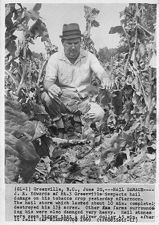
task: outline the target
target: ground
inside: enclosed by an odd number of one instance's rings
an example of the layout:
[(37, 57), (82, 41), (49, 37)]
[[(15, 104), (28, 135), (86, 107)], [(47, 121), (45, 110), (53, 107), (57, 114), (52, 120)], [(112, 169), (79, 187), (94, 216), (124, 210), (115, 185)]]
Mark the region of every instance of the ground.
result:
[(106, 124), (102, 124), (102, 129), (95, 129), (90, 127), (86, 130), (86, 134), (83, 139), (74, 134), (71, 128), (71, 123), (69, 119), (67, 119), (67, 135), (68, 139), (62, 139), (57, 136), (57, 132), (54, 126), (49, 126), (34, 118), (30, 119), (30, 117), (22, 111), (21, 105), (16, 100), (10, 99), (6, 99), (5, 110), (6, 112), (5, 116), (6, 128), (5, 153), (6, 163), (5, 167), (6, 183), (155, 183), (156, 167), (156, 159), (155, 146), (142, 145), (142, 149), (132, 148), (134, 145), (130, 130), (122, 132), (106, 132), (103, 128), (105, 128)]

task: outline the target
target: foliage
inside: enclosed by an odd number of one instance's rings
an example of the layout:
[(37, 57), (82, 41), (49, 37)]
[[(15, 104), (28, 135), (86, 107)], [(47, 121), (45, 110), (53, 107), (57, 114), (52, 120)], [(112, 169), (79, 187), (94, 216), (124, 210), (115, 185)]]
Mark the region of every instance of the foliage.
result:
[[(12, 4), (6, 4), (5, 8), (6, 10), (6, 18), (5, 22), (6, 28), (5, 36), (6, 40), (6, 58), (5, 56), (6, 62), (6, 73), (7, 75), (5, 80), (7, 88), (13, 90), (8, 86), (14, 86), (14, 92), (17, 92), (18, 95), (24, 83), (27, 88), (31, 88), (30, 83), (39, 84), (43, 71), (49, 56), (56, 51), (57, 51), (57, 47), (51, 44), (46, 26), (44, 22), (42, 22), (39, 12), (40, 8), (41, 8), (41, 4), (35, 4), (32, 10), (28, 10), (20, 4), (10, 3)], [(34, 40), (38, 37), (40, 37), (45, 46), (46, 52), (46, 57), (41, 56), (40, 59), (34, 57), (34, 56), (30, 49), (30, 44), (34, 44)], [(34, 21), (32, 25), (30, 25), (30, 20)], [(19, 39), (19, 35), (23, 36)]]
[(108, 49), (108, 47), (103, 47), (105, 48), (99, 49), (98, 53), (99, 57), (99, 59), (103, 64), (107, 64), (105, 63), (110, 62), (112, 57), (117, 53), (117, 49), (113, 48), (112, 49)]
[[(109, 123), (113, 129), (121, 135), (129, 135), (129, 137), (134, 142), (126, 140), (125, 151), (128, 147), (129, 151), (142, 153), (147, 151), (150, 147), (154, 148), (156, 141), (156, 70), (154, 62), (152, 59), (156, 57), (155, 42), (156, 5), (144, 4), (130, 4), (121, 14), (121, 26), (125, 33), (119, 31), (119, 27), (113, 28), (110, 29), (110, 33), (119, 32), (121, 33), (121, 42), (123, 46), (129, 46), (129, 52), (119, 52), (114, 56), (112, 58), (111, 65), (115, 83), (117, 95), (112, 102), (114, 106), (113, 113), (109, 115), (107, 122), (109, 127)], [(118, 96), (120, 92), (121, 98)], [(122, 110), (119, 110), (120, 106)]]
[[(122, 37), (121, 42), (129, 46), (129, 52), (125, 53), (120, 53), (113, 57), (113, 68), (112, 72), (114, 76), (117, 89), (121, 90), (128, 89), (132, 94), (129, 98), (133, 105), (131, 113), (134, 116), (138, 118), (137, 114), (141, 114), (143, 119), (142, 120), (144, 125), (148, 128), (150, 123), (151, 115), (154, 114), (155, 109), (156, 95), (156, 69), (154, 68), (154, 64), (152, 64), (152, 58), (154, 58), (156, 54), (155, 51), (155, 29), (156, 13), (156, 9), (154, 5), (142, 4), (130, 4), (121, 15), (121, 23), (125, 33)], [(152, 14), (151, 19), (153, 19), (153, 23), (149, 21), (150, 12)], [(136, 120), (136, 118), (133, 119)]]
[(89, 7), (88, 6), (84, 6), (84, 10), (86, 22), (86, 29), (84, 33), (83, 42), (82, 48), (83, 46), (83, 48), (88, 50), (94, 54), (98, 57), (98, 55), (96, 50), (94, 46), (94, 43), (90, 36), (91, 28), (94, 27), (98, 27), (99, 25), (98, 21), (96, 21), (96, 18), (100, 11), (98, 9)]

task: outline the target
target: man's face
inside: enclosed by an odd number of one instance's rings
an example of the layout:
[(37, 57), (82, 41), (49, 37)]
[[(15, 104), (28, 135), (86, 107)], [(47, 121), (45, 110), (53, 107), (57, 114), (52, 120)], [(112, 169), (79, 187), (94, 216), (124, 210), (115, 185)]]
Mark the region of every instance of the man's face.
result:
[(72, 39), (66, 40), (63, 41), (64, 51), (65, 54), (68, 59), (75, 59), (79, 56), (80, 52), (81, 38), (76, 38)]

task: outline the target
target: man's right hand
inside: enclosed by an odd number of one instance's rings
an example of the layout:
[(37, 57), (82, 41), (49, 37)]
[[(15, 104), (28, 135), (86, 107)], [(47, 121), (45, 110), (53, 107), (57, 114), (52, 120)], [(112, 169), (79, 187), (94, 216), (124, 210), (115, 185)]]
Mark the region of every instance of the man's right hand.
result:
[(57, 96), (56, 97), (62, 94), (62, 92), (60, 88), (55, 84), (54, 84), (49, 88), (48, 92), (53, 96)]

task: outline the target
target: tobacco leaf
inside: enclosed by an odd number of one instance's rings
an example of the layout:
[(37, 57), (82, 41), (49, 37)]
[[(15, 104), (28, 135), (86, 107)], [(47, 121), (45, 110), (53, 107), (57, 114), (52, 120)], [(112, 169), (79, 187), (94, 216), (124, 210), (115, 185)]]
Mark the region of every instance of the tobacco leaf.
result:
[(122, 34), (124, 33), (124, 31), (122, 27), (123, 26), (117, 26), (115, 27), (111, 27), (109, 33), (109, 34), (113, 34), (117, 33)]

